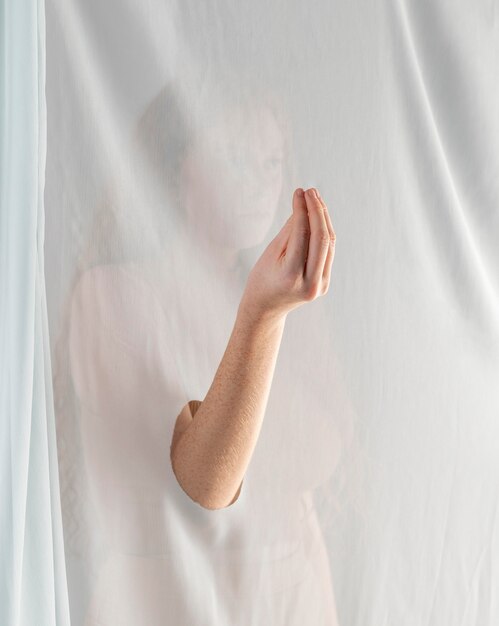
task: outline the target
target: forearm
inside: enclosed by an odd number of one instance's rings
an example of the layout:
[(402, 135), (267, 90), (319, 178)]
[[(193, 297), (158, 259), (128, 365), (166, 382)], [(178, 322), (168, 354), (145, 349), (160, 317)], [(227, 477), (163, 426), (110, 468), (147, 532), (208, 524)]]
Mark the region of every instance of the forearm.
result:
[(206, 508), (223, 508), (232, 502), (246, 471), (256, 444), (264, 417), (276, 362), (285, 322), (285, 315), (255, 316), (243, 297), (228, 344), (209, 390), (190, 423), (175, 443), (171, 453), (172, 465), (179, 484), (191, 498)]

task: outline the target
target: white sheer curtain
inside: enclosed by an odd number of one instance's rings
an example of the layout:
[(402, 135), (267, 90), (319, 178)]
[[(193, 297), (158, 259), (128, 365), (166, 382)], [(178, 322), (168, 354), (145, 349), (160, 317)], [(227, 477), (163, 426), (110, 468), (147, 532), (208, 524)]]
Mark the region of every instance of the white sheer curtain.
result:
[(0, 219), (0, 414), (0, 624), (8, 626), (68, 626), (70, 622), (61, 513), (44, 273), (44, 206), (43, 201), (46, 149), (45, 54), (45, 23), (44, 2), (35, 0), (0, 3), (1, 51), (0, 97), (0, 131), (1, 143), (0, 170), (1, 192)]
[[(47, 150), (45, 166), (43, 6), (25, 2), (4, 10), (7, 57), (3, 79), (1, 268), (2, 510), (2, 624), (67, 624), (74, 626), (295, 626), (493, 626), (499, 621), (499, 452), (499, 142), (499, 7), (494, 0), (361, 0), (246, 2), (181, 0), (46, 0)], [(290, 215), (293, 189), (317, 186), (328, 205), (337, 237), (330, 292), (287, 315), (262, 427), (237, 500), (221, 510), (203, 508), (180, 487), (170, 465), (170, 446), (176, 417), (188, 401), (205, 399), (227, 345), (250, 270)]]

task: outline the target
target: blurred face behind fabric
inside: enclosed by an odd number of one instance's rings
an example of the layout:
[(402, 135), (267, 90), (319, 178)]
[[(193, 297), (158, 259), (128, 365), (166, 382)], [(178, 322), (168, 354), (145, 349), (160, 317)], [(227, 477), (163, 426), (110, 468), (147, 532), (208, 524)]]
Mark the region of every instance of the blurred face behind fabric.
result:
[(263, 106), (252, 109), (245, 107), (235, 107), (218, 116), (213, 123), (202, 128), (188, 149), (181, 170), (181, 185), (183, 205), (186, 211), (187, 227), (197, 240), (206, 239), (207, 245), (233, 251), (258, 245), (266, 236), (273, 221), (282, 189), (284, 150), (282, 133), (271, 111)]

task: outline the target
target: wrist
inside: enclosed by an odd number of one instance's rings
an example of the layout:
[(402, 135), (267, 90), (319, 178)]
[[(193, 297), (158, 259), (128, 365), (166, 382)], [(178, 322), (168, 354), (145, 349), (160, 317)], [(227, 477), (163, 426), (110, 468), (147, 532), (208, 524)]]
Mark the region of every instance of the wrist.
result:
[(284, 325), (287, 316), (286, 312), (269, 309), (265, 309), (256, 305), (243, 295), (238, 308), (237, 317), (240, 320), (252, 325), (274, 325), (279, 326)]

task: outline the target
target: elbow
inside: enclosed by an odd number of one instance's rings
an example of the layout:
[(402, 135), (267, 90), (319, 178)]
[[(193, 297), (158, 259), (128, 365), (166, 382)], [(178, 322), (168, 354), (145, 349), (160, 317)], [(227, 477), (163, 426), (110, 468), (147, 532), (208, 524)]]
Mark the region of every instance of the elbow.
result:
[(238, 499), (241, 492), (242, 487), (244, 480), (243, 478), (234, 496), (231, 498), (229, 502), (225, 501), (225, 502), (220, 504), (208, 506), (204, 507), (213, 510), (218, 509), (227, 508), (235, 503)]
[(174, 454), (174, 450), (172, 447), (170, 456), (170, 460), (173, 473), (178, 484), (184, 493), (191, 501), (208, 510), (215, 510), (222, 507), (219, 506), (217, 500), (200, 493), (199, 489), (197, 490), (192, 489), (192, 486), (187, 486), (186, 481), (182, 478), (183, 472), (179, 471), (178, 464), (177, 455)]
[(191, 501), (193, 501), (204, 509), (213, 511), (226, 508), (232, 505), (238, 500), (241, 490), (243, 481), (242, 481), (234, 496), (229, 501), (221, 499), (219, 495), (212, 493), (203, 493), (200, 489), (197, 490), (187, 487), (184, 481), (180, 477), (182, 473), (178, 471), (178, 467), (176, 461), (176, 457), (172, 452), (170, 456), (172, 469), (178, 484)]
[(201, 501), (197, 501), (204, 509), (211, 510), (218, 510), (230, 507), (237, 501), (239, 494), (238, 492), (227, 504), (227, 501), (223, 502), (217, 501), (216, 499)]
[(210, 499), (206, 499), (202, 502), (198, 501), (198, 503), (206, 509), (211, 510), (217, 510), (227, 508), (232, 505), (238, 500), (241, 490), (244, 479), (243, 479), (240, 484), (234, 496), (231, 497), (229, 501), (225, 500), (221, 501), (219, 497), (213, 497)]
[[(202, 403), (201, 401), (193, 400), (186, 404), (177, 418), (170, 447), (170, 463), (177, 482), (185, 494), (194, 502), (203, 508), (209, 510), (218, 510), (229, 507), (236, 502), (239, 497), (243, 481), (242, 480), (234, 496), (228, 502), (226, 497), (223, 501), (219, 493), (215, 493), (215, 490), (211, 488), (206, 489), (206, 485), (203, 486), (199, 480), (192, 481), (192, 476), (193, 468), (186, 467), (185, 461), (185, 457), (179, 459), (180, 452), (179, 443), (192, 421), (195, 414)], [(191, 480), (186, 480), (188, 474)]]
[(214, 510), (219, 510), (226, 507), (227, 505), (220, 504), (213, 500), (201, 501), (197, 500), (198, 504), (203, 508), (207, 510), (216, 511)]

